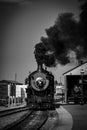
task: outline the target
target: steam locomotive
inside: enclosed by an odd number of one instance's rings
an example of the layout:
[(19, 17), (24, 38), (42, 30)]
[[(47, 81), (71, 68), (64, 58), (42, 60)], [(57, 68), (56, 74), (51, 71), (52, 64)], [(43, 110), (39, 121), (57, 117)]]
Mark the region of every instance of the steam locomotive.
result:
[(54, 102), (54, 77), (52, 73), (47, 71), (47, 70), (43, 68), (42, 64), (39, 64), (37, 70), (31, 73), (26, 80), (26, 84), (28, 84), (26, 91), (27, 95), (27, 104), (29, 107), (31, 109), (40, 110), (38, 109), (43, 110), (45, 109), (48, 110), (46, 109), (50, 110), (55, 109)]

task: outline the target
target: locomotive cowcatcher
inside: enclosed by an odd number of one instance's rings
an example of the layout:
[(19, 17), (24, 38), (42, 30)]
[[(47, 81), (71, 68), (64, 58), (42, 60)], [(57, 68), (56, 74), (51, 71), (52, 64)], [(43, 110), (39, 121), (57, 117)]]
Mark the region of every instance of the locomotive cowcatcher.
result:
[(54, 98), (54, 78), (53, 74), (45, 69), (44, 69), (42, 64), (38, 64), (37, 70), (31, 73), (26, 80), (26, 84), (28, 84), (26, 91), (27, 95), (27, 105), (28, 105), (30, 109), (39, 110), (51, 110), (55, 109)]

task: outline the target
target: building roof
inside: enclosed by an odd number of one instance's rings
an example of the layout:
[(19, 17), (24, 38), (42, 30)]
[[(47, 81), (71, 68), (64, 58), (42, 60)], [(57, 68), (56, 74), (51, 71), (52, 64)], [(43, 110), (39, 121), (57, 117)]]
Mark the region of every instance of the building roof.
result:
[(73, 70), (87, 63), (87, 61), (83, 62), (85, 63), (82, 63), (79, 65), (63, 73), (63, 75), (64, 75)]
[(8, 80), (1, 80), (0, 83), (4, 83), (8, 84), (13, 83), (11, 84), (23, 85), (23, 84), (16, 81)]

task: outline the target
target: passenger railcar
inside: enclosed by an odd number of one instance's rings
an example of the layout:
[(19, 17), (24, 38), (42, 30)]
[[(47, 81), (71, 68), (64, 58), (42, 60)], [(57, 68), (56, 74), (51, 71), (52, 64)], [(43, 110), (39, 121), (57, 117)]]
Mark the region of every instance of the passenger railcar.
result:
[(36, 110), (41, 109), (39, 110), (44, 109), (55, 109), (54, 98), (54, 78), (53, 74), (49, 72), (45, 69), (44, 70), (41, 64), (39, 64), (37, 70), (31, 73), (28, 77), (26, 81), (27, 81), (28, 86), (26, 90), (27, 94), (27, 105), (30, 107), (28, 108), (34, 109), (38, 109)]

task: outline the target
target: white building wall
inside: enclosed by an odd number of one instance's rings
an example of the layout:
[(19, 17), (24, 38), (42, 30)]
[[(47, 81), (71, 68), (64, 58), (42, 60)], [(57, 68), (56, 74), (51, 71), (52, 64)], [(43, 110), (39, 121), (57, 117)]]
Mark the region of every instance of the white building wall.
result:
[(84, 64), (70, 71), (63, 76), (70, 75), (81, 75), (81, 71), (83, 68), (84, 72), (84, 75), (87, 75), (87, 63)]
[(8, 97), (10, 97), (10, 84), (8, 84)]
[(27, 95), (26, 92), (27, 85), (16, 85), (16, 97), (21, 97), (21, 88), (25, 89), (24, 90), (25, 96), (26, 99)]
[(21, 85), (16, 85), (16, 97), (21, 97)]
[(27, 97), (26, 89), (28, 85), (22, 85), (23, 90), (24, 88), (25, 98)]

